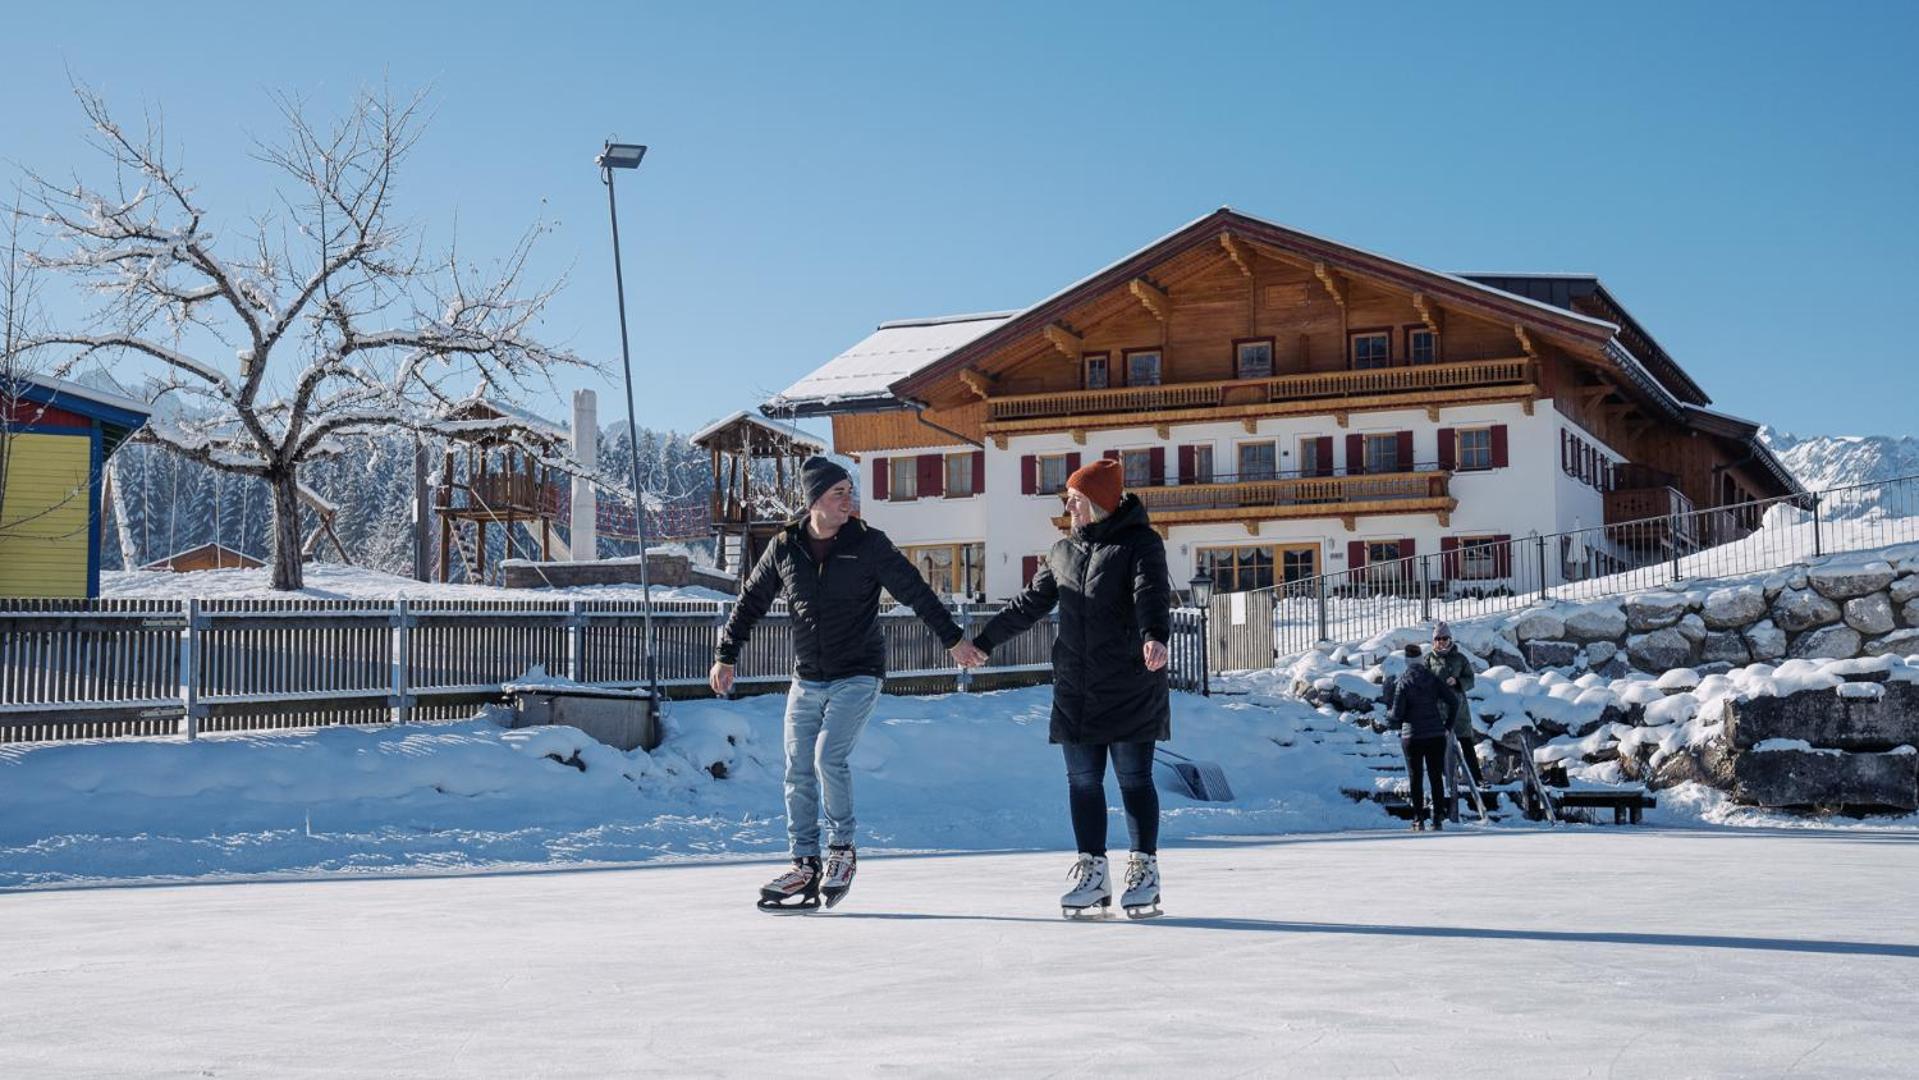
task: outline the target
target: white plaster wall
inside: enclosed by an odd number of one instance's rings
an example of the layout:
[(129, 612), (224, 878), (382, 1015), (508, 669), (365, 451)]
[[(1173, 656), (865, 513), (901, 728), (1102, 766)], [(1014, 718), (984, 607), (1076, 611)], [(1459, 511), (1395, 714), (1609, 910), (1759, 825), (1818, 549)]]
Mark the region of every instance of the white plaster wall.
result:
[[(976, 448), (967, 445), (939, 448), (919, 448), (899, 455), (867, 454), (860, 461), (861, 475), (858, 482), (861, 517), (870, 525), (885, 533), (898, 546), (944, 543), (977, 543), (986, 540), (984, 523), (993, 488), (989, 475), (988, 494), (957, 498), (925, 497), (912, 500), (877, 500), (872, 497), (873, 462), (877, 458), (889, 459), (894, 456), (916, 457), (923, 454), (973, 452)], [(988, 447), (989, 471), (992, 450)]]

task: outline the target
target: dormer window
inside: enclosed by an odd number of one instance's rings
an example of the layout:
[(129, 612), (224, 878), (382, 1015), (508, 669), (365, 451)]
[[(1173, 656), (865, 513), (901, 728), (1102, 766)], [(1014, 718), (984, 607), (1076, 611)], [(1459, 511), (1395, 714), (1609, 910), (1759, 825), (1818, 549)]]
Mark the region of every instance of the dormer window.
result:
[(1104, 389), (1110, 387), (1109, 353), (1092, 353), (1084, 355), (1084, 389)]
[(1412, 364), (1430, 364), (1439, 362), (1439, 336), (1429, 328), (1414, 328), (1407, 331), (1407, 356)]
[(1273, 373), (1273, 340), (1268, 338), (1240, 341), (1235, 343), (1236, 358), (1235, 369), (1237, 379), (1270, 378)]
[(1157, 349), (1135, 350), (1126, 353), (1127, 379), (1127, 386), (1157, 386), (1161, 384), (1161, 352)]
[(1368, 331), (1354, 333), (1351, 337), (1351, 362), (1354, 370), (1382, 368), (1390, 366), (1391, 340), (1391, 331)]

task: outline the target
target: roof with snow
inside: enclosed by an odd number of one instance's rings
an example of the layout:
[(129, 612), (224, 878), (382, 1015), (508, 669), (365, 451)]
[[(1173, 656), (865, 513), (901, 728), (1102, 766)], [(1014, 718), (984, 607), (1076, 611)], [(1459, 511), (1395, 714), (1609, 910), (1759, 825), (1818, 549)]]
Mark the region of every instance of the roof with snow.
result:
[(767, 449), (786, 453), (788, 449), (823, 452), (826, 446), (822, 440), (796, 427), (741, 410), (708, 424), (689, 438), (691, 444), (709, 449), (718, 443), (720, 449), (729, 449), (740, 440), (725, 437), (744, 427), (773, 436)]
[(520, 428), (536, 436), (558, 442), (568, 441), (572, 435), (569, 428), (539, 415), (523, 407), (490, 395), (486, 384), (482, 383), (474, 393), (450, 406), (442, 415), (442, 422), (436, 425), (436, 430), (455, 435), (480, 435), (509, 428)]
[(958, 348), (1003, 325), (1018, 312), (1002, 311), (885, 322), (867, 337), (777, 395), (761, 407), (768, 415), (798, 417), (898, 406), (890, 386), (898, 380), (922, 370)]

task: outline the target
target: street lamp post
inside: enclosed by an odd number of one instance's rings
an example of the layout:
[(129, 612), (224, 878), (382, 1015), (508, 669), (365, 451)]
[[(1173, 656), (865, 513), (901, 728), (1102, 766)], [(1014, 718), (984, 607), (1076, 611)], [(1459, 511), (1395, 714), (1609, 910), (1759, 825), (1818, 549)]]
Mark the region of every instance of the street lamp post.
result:
[(1188, 583), (1190, 594), (1199, 614), (1199, 651), (1200, 687), (1202, 696), (1210, 696), (1209, 645), (1209, 611), (1213, 582), (1210, 574), (1201, 568)]
[(660, 703), (660, 689), (656, 673), (655, 640), (652, 632), (650, 578), (644, 499), (637, 444), (638, 434), (634, 398), (613, 172), (617, 169), (637, 169), (648, 150), (645, 145), (608, 143), (596, 158), (608, 194), (621, 341), (626, 404), (629, 422), (630, 469), (640, 561), (640, 580), (645, 598), (643, 607), (644, 669), (648, 689), (657, 710)]

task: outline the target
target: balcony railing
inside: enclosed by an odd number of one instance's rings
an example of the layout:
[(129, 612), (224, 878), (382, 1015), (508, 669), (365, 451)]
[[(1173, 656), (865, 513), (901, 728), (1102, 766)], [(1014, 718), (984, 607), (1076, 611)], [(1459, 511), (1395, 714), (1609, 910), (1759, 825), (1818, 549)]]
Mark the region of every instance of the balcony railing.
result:
[(988, 398), (987, 423), (1069, 416), (1269, 404), (1304, 400), (1394, 395), (1483, 386), (1518, 385), (1534, 381), (1533, 361), (1517, 358), (1277, 376), (1270, 378), (1085, 390)]
[[(1306, 517), (1373, 512), (1369, 504), (1379, 504), (1378, 512), (1403, 513), (1451, 509), (1454, 504), (1448, 487), (1452, 472), (1421, 466), (1416, 471), (1328, 476), (1290, 476), (1255, 478), (1216, 478), (1215, 482), (1148, 486), (1130, 488), (1155, 520), (1176, 523), (1187, 520), (1247, 517)], [(1054, 518), (1063, 528), (1066, 518)]]
[(1699, 544), (1698, 527), (1700, 521), (1689, 498), (1674, 486), (1622, 488), (1605, 493), (1604, 518), (1614, 541), (1630, 545), (1662, 545), (1674, 540), (1683, 548), (1694, 548)]
[(470, 476), (464, 482), (442, 490), (442, 510), (468, 516), (503, 517), (510, 514), (516, 517), (531, 517), (542, 514), (551, 515), (560, 501), (558, 487), (519, 473)]

